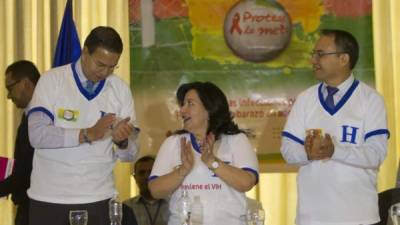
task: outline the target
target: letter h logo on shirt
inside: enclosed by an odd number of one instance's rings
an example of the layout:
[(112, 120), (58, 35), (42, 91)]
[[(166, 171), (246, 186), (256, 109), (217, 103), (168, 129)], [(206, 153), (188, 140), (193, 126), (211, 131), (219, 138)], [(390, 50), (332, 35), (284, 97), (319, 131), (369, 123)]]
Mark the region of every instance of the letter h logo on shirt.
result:
[(341, 142), (347, 142), (352, 144), (356, 144), (357, 130), (360, 128), (348, 126), (347, 125), (343, 125), (342, 128), (342, 138)]

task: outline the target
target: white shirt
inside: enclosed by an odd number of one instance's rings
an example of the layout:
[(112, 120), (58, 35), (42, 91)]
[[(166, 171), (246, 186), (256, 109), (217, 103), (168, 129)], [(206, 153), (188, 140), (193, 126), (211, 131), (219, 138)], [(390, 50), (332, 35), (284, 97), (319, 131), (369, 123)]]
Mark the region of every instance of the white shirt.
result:
[[(94, 94), (90, 95), (82, 88), (76, 68), (68, 64), (51, 70), (42, 76), (37, 85), (31, 103), (31, 107), (29, 115), (29, 132), (31, 142), (35, 149), (31, 179), (31, 186), (28, 191), (29, 197), (40, 201), (64, 204), (81, 204), (104, 200), (113, 196), (116, 192), (114, 185), (112, 172), (117, 155), (113, 150), (111, 132), (102, 139), (91, 143), (79, 144), (79, 129), (93, 126), (101, 116), (107, 113), (113, 113), (120, 118), (130, 117), (134, 124), (135, 116), (132, 95), (129, 88), (124, 82), (114, 75), (110, 75), (106, 80), (100, 81)], [(136, 157), (138, 150), (134, 140), (129, 140), (128, 149), (124, 150), (127, 158), (132, 160)]]
[[(53, 121), (47, 114), (42, 111), (35, 111), (30, 114), (29, 119), (29, 128), (30, 132), (35, 135), (30, 135), (30, 141), (32, 144), (32, 146), (51, 148), (72, 147), (79, 145), (79, 137), (80, 129), (66, 129), (62, 127), (53, 126)], [(130, 143), (131, 148), (124, 149), (120, 149), (116, 148), (115, 153), (120, 160), (124, 162), (133, 161), (136, 151), (137, 147), (135, 143), (131, 138)], [(78, 77), (83, 88), (87, 80), (87, 79), (83, 73), (80, 60), (78, 60), (76, 64), (76, 69)], [(100, 82), (97, 82), (94, 86), (95, 90), (97, 88)], [(27, 109), (31, 109), (30, 105)]]
[[(372, 224), (379, 221), (376, 182), (377, 171), (386, 156), (387, 138), (388, 134), (385, 107), (382, 97), (374, 90), (363, 83), (355, 80), (351, 75), (346, 81), (339, 86), (339, 97), (334, 96), (335, 108), (331, 110), (326, 106), (324, 92), (325, 84), (316, 85), (308, 89), (299, 95), (290, 113), (284, 129), (281, 150), (283, 156), (289, 164), (297, 164), (301, 166), (298, 175), (298, 203), (296, 223), (300, 225), (339, 225)], [(308, 161), (304, 148), (304, 141), (307, 129), (321, 129), (332, 136), (335, 148), (333, 156), (330, 160), (324, 160)]]
[[(182, 189), (187, 189), (193, 202), (194, 196), (199, 196), (203, 207), (203, 225), (240, 225), (239, 216), (245, 214), (246, 208), (246, 199), (245, 194), (237, 191), (225, 183), (212, 172), (201, 160), (201, 155), (200, 150), (194, 148), (195, 138), (190, 139), (190, 134), (185, 134), (181, 135), (175, 135), (171, 136), (165, 140), (160, 149), (153, 167), (150, 180), (169, 173), (177, 166), (181, 164), (180, 157), (180, 138), (183, 136), (192, 141), (195, 161), (193, 169), (185, 178), (180, 187), (172, 194), (169, 203), (171, 214), (168, 225), (179, 225), (179, 213), (177, 207), (179, 199), (181, 195)], [(215, 142), (216, 155), (219, 159), (230, 165), (252, 172), (258, 177), (258, 164), (256, 156), (247, 137), (243, 134), (237, 134), (235, 135), (221, 135), (220, 141)]]

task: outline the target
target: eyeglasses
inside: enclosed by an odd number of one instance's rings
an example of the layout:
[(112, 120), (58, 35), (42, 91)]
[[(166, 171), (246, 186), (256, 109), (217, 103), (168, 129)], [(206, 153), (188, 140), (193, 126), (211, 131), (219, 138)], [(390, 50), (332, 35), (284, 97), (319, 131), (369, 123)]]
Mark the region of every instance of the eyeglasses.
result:
[(8, 92), (11, 92), (14, 86), (23, 80), (21, 79), (16, 81), (15, 81), (12, 83), (8, 85), (6, 85), (6, 88)]
[(313, 51), (310, 53), (312, 58), (316, 57), (318, 59), (322, 58), (323, 56), (335, 54), (347, 54), (347, 52), (325, 52), (317, 50), (318, 51)]
[(93, 56), (89, 54), (89, 57), (96, 66), (98, 69), (102, 70), (106, 69), (109, 70), (114, 71), (114, 70), (119, 68), (119, 65), (110, 66), (103, 64), (103, 63), (96, 60), (92, 57)]

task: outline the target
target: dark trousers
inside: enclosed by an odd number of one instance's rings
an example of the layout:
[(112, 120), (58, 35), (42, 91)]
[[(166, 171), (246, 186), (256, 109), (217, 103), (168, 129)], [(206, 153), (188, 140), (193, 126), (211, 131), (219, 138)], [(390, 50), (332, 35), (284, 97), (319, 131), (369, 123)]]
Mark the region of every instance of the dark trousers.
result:
[(87, 225), (110, 225), (108, 206), (109, 199), (97, 202), (85, 204), (60, 204), (50, 203), (33, 200), (31, 199), (30, 203), (29, 216), (29, 225), (69, 225), (69, 210), (88, 210), (88, 221)]
[(29, 201), (26, 201), (26, 202), (19, 204), (17, 207), (15, 221), (15, 225), (28, 225), (29, 219)]

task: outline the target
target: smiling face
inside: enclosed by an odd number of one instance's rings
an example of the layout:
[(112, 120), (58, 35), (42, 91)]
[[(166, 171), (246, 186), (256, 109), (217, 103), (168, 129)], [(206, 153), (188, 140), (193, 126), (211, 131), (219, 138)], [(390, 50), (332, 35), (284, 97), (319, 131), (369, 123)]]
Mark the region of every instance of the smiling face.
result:
[(101, 47), (96, 48), (93, 53), (90, 54), (86, 46), (83, 50), (82, 59), (82, 69), (87, 78), (88, 79), (95, 82), (106, 79), (114, 70), (117, 66), (120, 57), (120, 53), (115, 53)]
[(208, 123), (209, 117), (208, 113), (199, 97), (198, 93), (194, 89), (190, 89), (185, 95), (183, 103), (180, 109), (181, 117), (182, 115), (184, 129), (196, 135), (197, 136), (204, 137), (207, 131), (208, 127)]
[[(335, 86), (342, 82), (349, 76), (350, 72), (348, 68), (348, 55), (345, 53), (340, 53), (341, 51), (336, 48), (334, 36), (322, 36), (316, 43), (313, 53), (317, 53), (312, 55), (311, 62), (316, 79), (325, 82), (330, 85)], [(334, 54), (325, 54), (327, 53), (336, 53)]]

